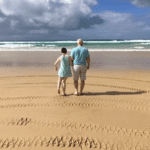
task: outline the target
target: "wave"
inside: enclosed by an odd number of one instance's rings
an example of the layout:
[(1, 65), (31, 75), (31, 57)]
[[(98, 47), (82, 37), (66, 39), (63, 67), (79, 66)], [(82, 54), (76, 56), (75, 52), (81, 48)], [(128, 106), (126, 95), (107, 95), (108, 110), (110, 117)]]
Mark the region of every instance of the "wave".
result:
[(0, 45), (1, 48), (21, 48), (24, 47), (22, 48), (29, 47), (34, 47), (36, 45), (26, 44), (8, 44), (4, 45)]
[(133, 47), (136, 49), (144, 49), (146, 47)]
[(112, 41), (83, 41), (86, 43), (139, 43), (144, 42), (142, 43), (146, 42), (144, 43), (150, 42), (150, 40), (129, 40), (119, 41), (116, 40)]
[[(108, 49), (108, 50), (113, 49), (150, 49), (150, 40), (123, 40), (125, 41), (113, 40), (98, 41), (90, 41), (86, 40), (88, 41), (84, 41), (86, 47), (90, 49), (103, 49), (104, 51)], [(17, 41), (9, 41), (11, 42), (6, 41), (4, 42), (0, 42), (0, 47), (1, 49), (6, 48), (15, 49), (15, 47), (18, 51), (19, 47), (21, 49), (29, 49), (34, 47), (36, 49), (42, 49), (40, 48), (47, 49), (53, 49), (63, 47), (69, 48), (74, 48), (76, 44), (75, 45), (76, 41)]]
[[(6, 41), (4, 42), (0, 42), (2, 44), (41, 44), (56, 43), (56, 44), (59, 43), (76, 43), (76, 41), (14, 41), (8, 42), (10, 41)], [(108, 41), (110, 40), (106, 41), (108, 40), (104, 41), (97, 41), (99, 40), (95, 41), (91, 41), (85, 40), (84, 43), (129, 43), (127, 42), (132, 43), (148, 43), (146, 42), (150, 43), (150, 40), (124, 40), (120, 41), (116, 40)]]
[(126, 42), (139, 42), (137, 43), (146, 42), (150, 42), (150, 40), (123, 40)]
[(57, 45), (46, 45), (46, 47), (55, 47)]
[[(39, 46), (39, 45), (36, 44), (22, 44), (22, 43), (21, 44), (11, 44), (10, 42), (9, 44), (3, 44), (3, 45), (0, 45), (0, 48), (30, 48), (30, 47), (36, 47)], [(40, 47), (55, 47), (56, 45), (45, 45), (45, 44), (40, 43), (41, 46)], [(39, 47), (38, 48), (39, 48)]]
[(150, 43), (140, 43), (143, 45), (150, 45)]

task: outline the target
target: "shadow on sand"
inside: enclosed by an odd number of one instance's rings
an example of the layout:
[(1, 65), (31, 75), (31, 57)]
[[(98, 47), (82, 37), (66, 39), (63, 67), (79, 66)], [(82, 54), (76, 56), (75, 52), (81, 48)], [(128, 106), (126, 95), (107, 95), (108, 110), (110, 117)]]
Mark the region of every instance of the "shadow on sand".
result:
[[(108, 91), (106, 92), (84, 92), (83, 95), (79, 95), (82, 96), (92, 96), (105, 95), (134, 95), (146, 93), (144, 91), (130, 92), (126, 92), (112, 91)], [(69, 94), (65, 95), (67, 96), (71, 96), (75, 94), (71, 93)]]
[[(85, 92), (81, 95), (78, 96), (92, 96), (105, 95), (136, 95), (145, 93), (147, 93), (143, 91), (131, 92), (126, 92), (112, 91), (109, 91), (105, 92)], [(66, 96), (71, 96), (75, 94), (73, 93), (69, 93), (71, 94), (67, 94)], [(75, 96), (77, 96), (76, 94)]]
[(96, 95), (94, 96), (99, 95), (133, 95), (146, 93), (142, 91), (132, 92), (126, 92), (112, 91), (109, 91), (105, 92), (87, 92), (86, 94), (86, 92), (82, 95), (87, 96)]

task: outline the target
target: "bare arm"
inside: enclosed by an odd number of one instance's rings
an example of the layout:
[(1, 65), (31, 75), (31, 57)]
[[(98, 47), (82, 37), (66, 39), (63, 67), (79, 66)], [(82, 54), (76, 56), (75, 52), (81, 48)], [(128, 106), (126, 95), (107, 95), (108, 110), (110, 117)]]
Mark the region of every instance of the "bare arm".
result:
[(68, 57), (69, 63), (72, 67), (73, 65), (73, 64), (70, 56)]
[(70, 57), (70, 65), (73, 66), (73, 64), (74, 58)]
[(58, 69), (58, 65), (57, 67), (58, 64), (61, 60), (61, 58), (59, 57), (54, 64), (56, 72)]
[(87, 69), (91, 68), (90, 67), (90, 57), (87, 57), (86, 60), (88, 64)]

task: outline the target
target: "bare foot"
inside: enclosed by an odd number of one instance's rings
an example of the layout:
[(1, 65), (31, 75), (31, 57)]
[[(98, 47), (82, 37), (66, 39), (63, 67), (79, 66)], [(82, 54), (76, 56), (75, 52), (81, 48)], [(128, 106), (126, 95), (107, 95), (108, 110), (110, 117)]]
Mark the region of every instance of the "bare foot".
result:
[(84, 93), (80, 93), (80, 95), (84, 95)]
[(62, 96), (67, 96), (67, 94), (63, 94)]
[(57, 90), (58, 94), (60, 94), (60, 89)]
[(74, 95), (79, 96), (79, 93), (77, 92), (75, 92)]

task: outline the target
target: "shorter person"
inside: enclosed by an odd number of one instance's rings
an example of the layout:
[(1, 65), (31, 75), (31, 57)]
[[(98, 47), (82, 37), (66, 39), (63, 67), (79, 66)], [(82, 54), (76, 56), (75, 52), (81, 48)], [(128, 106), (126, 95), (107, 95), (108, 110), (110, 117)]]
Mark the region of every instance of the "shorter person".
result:
[(62, 55), (59, 57), (58, 58), (54, 65), (55, 67), (56, 72), (58, 70), (58, 66), (57, 66), (60, 61), (60, 68), (58, 72), (58, 77), (59, 75), (57, 87), (58, 94), (60, 94), (60, 87), (62, 82), (62, 85), (63, 95), (66, 96), (66, 82), (67, 78), (72, 76), (71, 70), (70, 68), (70, 64), (71, 66), (73, 65), (71, 61), (71, 57), (65, 54), (67, 54), (67, 49), (63, 47), (61, 50)]

